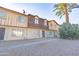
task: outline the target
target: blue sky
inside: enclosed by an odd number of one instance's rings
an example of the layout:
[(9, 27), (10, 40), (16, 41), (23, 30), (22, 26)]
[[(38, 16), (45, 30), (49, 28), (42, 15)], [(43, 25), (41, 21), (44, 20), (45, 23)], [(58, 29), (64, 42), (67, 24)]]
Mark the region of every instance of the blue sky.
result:
[[(53, 20), (51, 19), (55, 20), (60, 24), (62, 24), (65, 20), (63, 16), (62, 19), (61, 19), (55, 15), (55, 13), (51, 11), (54, 9), (54, 3), (3, 3), (5, 4), (1, 3), (0, 2), (0, 6), (7, 7), (5, 8), (11, 9), (17, 11), (22, 12), (23, 8), (25, 10), (27, 14), (39, 15), (38, 16), (49, 20)], [(69, 15), (71, 24), (72, 23), (79, 24), (79, 8), (75, 8), (77, 9), (73, 9), (71, 13)]]

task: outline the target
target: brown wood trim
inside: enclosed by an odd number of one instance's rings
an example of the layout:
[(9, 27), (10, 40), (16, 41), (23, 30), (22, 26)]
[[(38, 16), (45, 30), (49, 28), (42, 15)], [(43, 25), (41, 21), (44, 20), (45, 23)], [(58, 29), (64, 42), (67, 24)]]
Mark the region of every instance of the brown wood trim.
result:
[(43, 29), (31, 27), (31, 28), (30, 27), (26, 27), (14, 26), (4, 25), (0, 25), (0, 26), (9, 27), (15, 27), (19, 28), (23, 28), (27, 29), (25, 28), (29, 29), (30, 28), (31, 29), (36, 29), (48, 31), (58, 31), (56, 30), (55, 30)]
[(23, 28), (28, 28), (26, 27), (16, 26), (4, 25), (0, 25), (1, 26), (12, 27)]

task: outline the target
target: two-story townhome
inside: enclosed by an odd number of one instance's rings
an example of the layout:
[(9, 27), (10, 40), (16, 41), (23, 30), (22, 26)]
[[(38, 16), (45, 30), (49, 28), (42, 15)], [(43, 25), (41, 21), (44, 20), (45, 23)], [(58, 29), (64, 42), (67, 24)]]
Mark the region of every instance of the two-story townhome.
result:
[(49, 31), (48, 33), (50, 38), (50, 36), (53, 37), (59, 37), (59, 25), (55, 20), (51, 20), (49, 22), (48, 20)]
[(45, 31), (49, 30), (48, 29), (48, 23), (46, 19), (41, 18), (36, 15), (35, 16), (30, 14), (28, 16), (28, 29), (29, 27), (28, 33), (29, 31), (28, 36), (30, 38), (41, 38), (45, 37)]
[(5, 8), (4, 8), (0, 6), (0, 40), (17, 40), (15, 39), (19, 40), (17, 39), (23, 39), (27, 38), (27, 30), (28, 20), (28, 16), (24, 14), (18, 12)]

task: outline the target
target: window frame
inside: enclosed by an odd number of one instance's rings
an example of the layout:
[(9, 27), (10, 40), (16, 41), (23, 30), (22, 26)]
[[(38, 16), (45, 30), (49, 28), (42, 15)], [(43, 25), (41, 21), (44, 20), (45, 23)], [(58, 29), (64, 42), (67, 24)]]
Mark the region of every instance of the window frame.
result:
[(18, 19), (19, 23), (25, 23), (25, 17), (23, 16), (18, 16)]
[(34, 23), (37, 24), (39, 24), (39, 18), (37, 17), (35, 17)]
[(44, 25), (47, 26), (47, 20), (44, 20)]
[[(0, 19), (4, 19), (3, 20), (7, 19), (7, 15), (6, 12), (2, 11), (0, 11)], [(1, 15), (2, 14), (4, 15)]]

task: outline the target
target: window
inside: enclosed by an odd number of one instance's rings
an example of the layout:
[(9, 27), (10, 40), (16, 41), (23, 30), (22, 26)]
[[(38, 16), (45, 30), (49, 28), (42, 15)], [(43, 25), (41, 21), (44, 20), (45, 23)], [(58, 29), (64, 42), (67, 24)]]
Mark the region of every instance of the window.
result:
[(35, 17), (35, 24), (39, 24), (38, 17)]
[(18, 19), (20, 23), (24, 23), (25, 21), (24, 16), (19, 16), (19, 19)]
[(6, 13), (1, 11), (0, 12), (0, 19), (6, 19)]
[(44, 20), (44, 25), (48, 26), (47, 25), (47, 20)]
[(49, 35), (52, 35), (52, 32), (50, 30)]
[(35, 24), (39, 24), (37, 19), (35, 19)]

